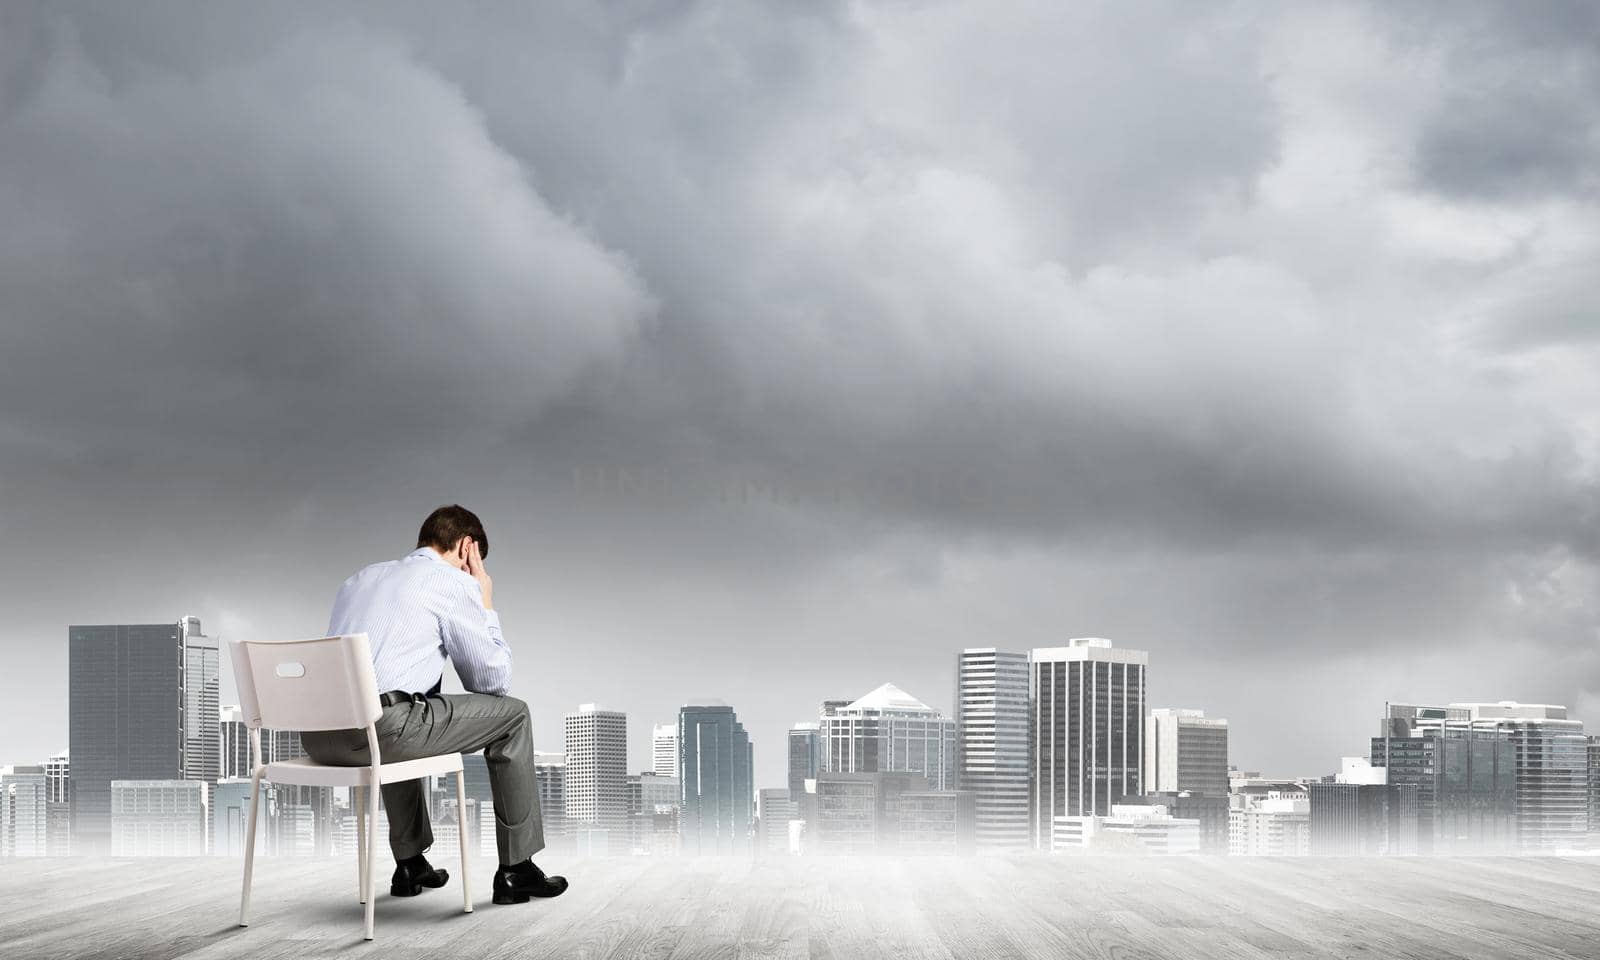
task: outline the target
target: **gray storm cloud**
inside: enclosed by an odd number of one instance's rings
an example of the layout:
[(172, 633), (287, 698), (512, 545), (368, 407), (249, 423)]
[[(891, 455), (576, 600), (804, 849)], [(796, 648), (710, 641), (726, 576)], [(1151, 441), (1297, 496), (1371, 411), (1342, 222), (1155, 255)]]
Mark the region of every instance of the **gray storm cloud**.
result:
[[(1596, 499), (1596, 48), (1586, 7), (1477, 4), (1455, 17), (1373, 6), (852, 4), (752, 7), (686, 3), (651, 8), (576, 4), (447, 14), (419, 4), (301, 7), (15, 5), (0, 15), (0, 528), (24, 547), (0, 559), (15, 646), (41, 652), (26, 680), (42, 710), (64, 719), (64, 624), (201, 615), (225, 633), (316, 633), (333, 586), (356, 565), (403, 550), (417, 517), (443, 500), (479, 506), (495, 532), (495, 568), (545, 741), (572, 703), (610, 699), (644, 732), (686, 696), (712, 692), (749, 714), (764, 775), (777, 775), (778, 732), (824, 697), (858, 694), (886, 680), (947, 707), (951, 655), (961, 645), (1027, 646), (1093, 633), (1152, 649), (1157, 697), (1236, 717), (1235, 754), (1246, 764), (1319, 768), (1360, 745), (1383, 698), (1508, 697), (1594, 703)], [(41, 755), (66, 737), (46, 724), (7, 746)]]

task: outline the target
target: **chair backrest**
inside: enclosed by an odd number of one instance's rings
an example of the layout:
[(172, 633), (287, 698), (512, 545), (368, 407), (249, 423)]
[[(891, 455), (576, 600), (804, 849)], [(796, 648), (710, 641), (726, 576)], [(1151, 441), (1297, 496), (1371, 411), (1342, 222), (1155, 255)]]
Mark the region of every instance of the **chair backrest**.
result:
[(335, 637), (282, 641), (228, 641), (242, 711), (248, 726), (303, 731), (364, 728), (382, 713), (367, 635), (363, 633)]

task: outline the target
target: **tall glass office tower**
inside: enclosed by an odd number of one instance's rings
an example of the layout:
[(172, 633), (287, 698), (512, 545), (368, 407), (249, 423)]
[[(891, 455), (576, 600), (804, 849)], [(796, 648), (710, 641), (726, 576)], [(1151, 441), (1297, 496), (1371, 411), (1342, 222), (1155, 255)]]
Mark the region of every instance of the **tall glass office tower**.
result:
[(1580, 850), (1586, 845), (1588, 828), (1588, 777), (1587, 746), (1582, 721), (1568, 718), (1565, 706), (1506, 702), (1452, 704), (1470, 711), (1474, 728), (1502, 730), (1513, 746), (1516, 772), (1515, 789), (1517, 844), (1522, 852), (1546, 852)]
[(198, 619), (187, 617), (175, 623), (134, 625), (69, 625), (69, 753), (71, 757), (71, 803), (75, 854), (107, 854), (111, 845), (111, 781), (116, 780), (216, 780), (219, 770), (216, 640), (203, 637)]
[(189, 616), (179, 622), (184, 651), (184, 778), (215, 783), (221, 776), (221, 745), (217, 734), (220, 719), (219, 668), (219, 644), (217, 639), (204, 635), (198, 618)]
[(1371, 739), (1371, 765), (1386, 768), (1388, 784), (1417, 786), (1418, 853), (1485, 854), (1512, 852), (1516, 847), (1516, 751), (1507, 731), (1492, 725), (1473, 724), (1470, 708), (1463, 706), (1426, 706), (1391, 703), (1377, 735)]
[(819, 771), (819, 724), (815, 722), (801, 722), (793, 725), (787, 735), (788, 767), (788, 789), (790, 799), (799, 804), (805, 792), (805, 780), (815, 779)]
[(719, 854), (744, 852), (751, 845), (753, 820), (753, 751), (748, 735), (731, 707), (720, 705), (686, 705), (680, 708), (678, 730), (681, 802), (680, 815), (681, 851), (686, 854)]
[(1453, 703), (1445, 707), (1391, 706), (1381, 736), (1373, 739), (1374, 758), (1390, 757), (1391, 783), (1418, 779), (1417, 767), (1423, 767), (1419, 809), (1432, 809), (1434, 850), (1440, 852), (1492, 852), (1512, 847), (1524, 853), (1582, 849), (1586, 844), (1589, 821), (1588, 745), (1581, 721), (1568, 718), (1565, 706), (1502, 701), (1493, 703)]
[(1029, 669), (1027, 653), (1001, 651), (994, 648), (968, 648), (959, 653), (957, 663), (956, 719), (956, 786), (975, 795), (975, 846), (979, 851), (1025, 848), (1029, 846)]
[(1148, 654), (1142, 651), (1114, 648), (1110, 640), (1098, 638), (1074, 638), (1064, 647), (1034, 649), (1030, 656), (1030, 725), (1033, 750), (1030, 808), (1035, 846), (1049, 849), (1054, 816), (1107, 816), (1114, 804), (1142, 793), (1143, 739)]

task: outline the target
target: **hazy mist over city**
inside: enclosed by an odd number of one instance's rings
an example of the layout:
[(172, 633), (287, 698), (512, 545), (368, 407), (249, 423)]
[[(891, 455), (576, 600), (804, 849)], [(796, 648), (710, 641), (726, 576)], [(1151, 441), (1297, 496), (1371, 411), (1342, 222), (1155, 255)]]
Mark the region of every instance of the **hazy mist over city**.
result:
[(729, 703), (752, 737), (757, 788), (785, 785), (785, 728), (887, 682), (948, 711), (961, 647), (1025, 650), (1093, 636), (1149, 653), (1149, 702), (1228, 718), (1232, 762), (1276, 775), (1324, 774), (1366, 749), (1387, 700), (1552, 702), (1600, 725), (1600, 499), (1600, 7), (1589, 3), (1244, 4), (564, 3), (472, 7), (380, 2), (338, 5), (7, 3), (0, 12), (0, 641), (13, 720), (0, 731), (0, 762), (32, 762), (67, 747), (67, 624), (203, 622), (209, 635), (237, 639), (320, 635), (338, 583), (361, 565), (407, 553), (431, 508), (459, 501), (485, 520), (496, 598), (541, 749), (561, 750), (561, 716), (589, 701), (629, 714), (630, 770), (649, 769), (651, 729), (687, 703)]

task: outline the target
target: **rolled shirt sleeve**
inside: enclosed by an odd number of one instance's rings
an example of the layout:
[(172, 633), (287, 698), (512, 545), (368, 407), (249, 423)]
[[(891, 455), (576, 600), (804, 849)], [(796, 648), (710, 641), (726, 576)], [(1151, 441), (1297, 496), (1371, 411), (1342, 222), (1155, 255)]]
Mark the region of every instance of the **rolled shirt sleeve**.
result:
[(509, 692), (512, 668), (512, 653), (503, 636), (498, 613), (483, 606), (481, 589), (477, 583), (469, 580), (460, 584), (455, 601), (448, 606), (441, 617), (441, 633), (445, 650), (466, 690), (470, 692), (502, 696)]

